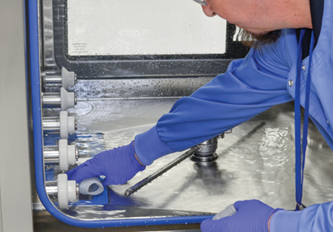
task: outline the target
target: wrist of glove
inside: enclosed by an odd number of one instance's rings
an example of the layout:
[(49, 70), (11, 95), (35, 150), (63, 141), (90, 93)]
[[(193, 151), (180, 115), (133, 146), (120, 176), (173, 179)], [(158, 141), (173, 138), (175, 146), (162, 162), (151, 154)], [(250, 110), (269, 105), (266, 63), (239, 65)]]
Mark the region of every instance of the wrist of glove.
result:
[(213, 220), (209, 219), (202, 222), (201, 227), (202, 232), (214, 232), (218, 231), (225, 232), (223, 231), (244, 232), (268, 232), (268, 223), (271, 216), (277, 211), (282, 209), (274, 209), (258, 200), (250, 200), (246, 201), (238, 201), (234, 203), (234, 206), (237, 211), (234, 215), (217, 220)]
[(129, 145), (120, 147), (110, 150), (105, 151), (98, 154), (91, 159), (82, 164), (75, 168), (67, 172), (68, 178), (70, 180), (74, 180), (78, 183), (85, 179), (102, 175), (105, 176), (103, 183), (104, 186), (110, 185), (114, 185), (125, 184), (129, 180), (135, 176), (139, 171), (143, 171), (145, 168), (145, 166), (141, 165), (137, 159), (135, 155), (134, 142), (133, 144), (133, 140)]

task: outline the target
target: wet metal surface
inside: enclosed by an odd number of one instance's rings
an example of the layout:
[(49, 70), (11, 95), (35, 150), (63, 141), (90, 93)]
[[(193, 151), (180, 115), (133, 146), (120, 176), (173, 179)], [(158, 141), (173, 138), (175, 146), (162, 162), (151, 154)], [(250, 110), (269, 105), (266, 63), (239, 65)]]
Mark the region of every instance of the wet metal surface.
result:
[(138, 99), (143, 98), (153, 99), (169, 97), (170, 98), (174, 98), (191, 95), (196, 90), (211, 80), (213, 77), (181, 78), (170, 77), (172, 78), (163, 77), (165, 78), (158, 78), (154, 79), (150, 78), (138, 79), (128, 79), (106, 80), (79, 80), (73, 89), (76, 95), (79, 100), (88, 100), (106, 98)]
[[(294, 191), (294, 145), (293, 108), (292, 103), (282, 105), (276, 106), (246, 122), (234, 128), (232, 133), (226, 135), (224, 139), (219, 139), (217, 153), (218, 159), (209, 165), (199, 165), (188, 159), (184, 161), (163, 175), (128, 198), (124, 197), (124, 190), (161, 168), (182, 153), (176, 153), (163, 157), (157, 160), (143, 172), (139, 173), (125, 185), (110, 186), (112, 203), (107, 207), (99, 206), (76, 206), (65, 212), (79, 219), (100, 219), (161, 217), (206, 214), (216, 213), (226, 206), (238, 200), (253, 199), (258, 199), (274, 207), (281, 207), (287, 209), (295, 208)], [(104, 143), (102, 149), (110, 149), (130, 143), (137, 134), (144, 132), (151, 128), (162, 114), (167, 113), (177, 99), (157, 99), (155, 100), (113, 100), (79, 101), (75, 109), (69, 110), (70, 115), (76, 115), (78, 122), (78, 133), (91, 134), (103, 133)], [(305, 175), (304, 192), (304, 204), (309, 205), (333, 200), (333, 157), (331, 151), (316, 128), (311, 124), (309, 130), (309, 144)], [(55, 111), (45, 110), (46, 114), (52, 115)], [(80, 147), (79, 151), (84, 152), (84, 147)], [(84, 163), (86, 157), (78, 161)], [(90, 151), (95, 154), (101, 151)]]
[(78, 232), (94, 232), (98, 231), (109, 232), (142, 232), (146, 231), (161, 232), (169, 232), (173, 231), (182, 232), (200, 232), (200, 224), (165, 225), (147, 226), (120, 227), (91, 228), (83, 228), (71, 226), (60, 221), (51, 216), (47, 211), (34, 211), (34, 232), (57, 232), (61, 231)]

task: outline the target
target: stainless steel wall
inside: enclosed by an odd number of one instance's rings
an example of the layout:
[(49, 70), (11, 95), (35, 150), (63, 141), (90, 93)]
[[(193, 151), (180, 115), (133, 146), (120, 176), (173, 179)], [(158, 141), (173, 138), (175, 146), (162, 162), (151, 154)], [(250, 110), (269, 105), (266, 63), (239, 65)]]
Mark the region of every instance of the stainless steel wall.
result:
[(26, 68), (25, 49), (25, 30), (24, 7), (25, 1), (19, 0), (1, 0), (0, 3), (0, 94), (0, 195), (0, 232), (23, 231), (28, 232), (33, 231), (32, 222), (31, 195), (28, 129), (27, 96)]

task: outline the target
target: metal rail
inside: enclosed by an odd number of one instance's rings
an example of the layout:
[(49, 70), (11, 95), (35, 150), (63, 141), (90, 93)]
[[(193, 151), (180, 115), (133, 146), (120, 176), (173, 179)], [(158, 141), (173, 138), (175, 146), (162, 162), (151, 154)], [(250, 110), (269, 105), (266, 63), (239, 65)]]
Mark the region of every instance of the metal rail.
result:
[(124, 192), (124, 194), (127, 198), (129, 196), (140, 189), (144, 186), (146, 185), (172, 168), (181, 162), (195, 153), (199, 148), (200, 147), (196, 146), (192, 148), (164, 167), (156, 172), (140, 181), (136, 184), (129, 188)]

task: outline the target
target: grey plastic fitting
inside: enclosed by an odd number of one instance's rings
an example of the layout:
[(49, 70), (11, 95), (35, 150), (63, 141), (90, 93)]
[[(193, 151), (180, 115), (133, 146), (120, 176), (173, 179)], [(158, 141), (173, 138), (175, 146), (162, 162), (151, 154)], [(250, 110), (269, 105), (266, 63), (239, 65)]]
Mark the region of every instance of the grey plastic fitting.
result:
[(68, 116), (68, 112), (66, 111), (61, 111), (59, 117), (47, 117), (43, 118), (42, 122), (43, 130), (49, 132), (59, 132), (60, 130), (60, 138), (63, 139), (68, 139), (68, 135), (70, 134), (74, 134), (77, 127), (77, 123), (74, 116)]
[(43, 105), (53, 106), (58, 107), (59, 105), (62, 111), (63, 109), (63, 111), (74, 107), (76, 103), (76, 97), (74, 93), (75, 92), (70, 92), (66, 91), (66, 89), (62, 87), (60, 90), (60, 94), (58, 93), (43, 93), (42, 96), (42, 101)]
[(75, 73), (74, 72), (70, 72), (64, 67), (62, 67), (61, 72), (61, 76), (45, 76), (43, 79), (44, 86), (54, 85), (61, 84), (63, 88), (67, 89), (70, 87), (74, 87), (77, 82), (77, 78)]
[(65, 171), (69, 170), (68, 169), (69, 165), (74, 165), (76, 162), (78, 158), (78, 153), (76, 148), (75, 145), (68, 145), (68, 143), (67, 139), (60, 139), (59, 142), (59, 146), (46, 146), (45, 145), (43, 155), (44, 153), (44, 163), (46, 164), (59, 163), (60, 170)]

